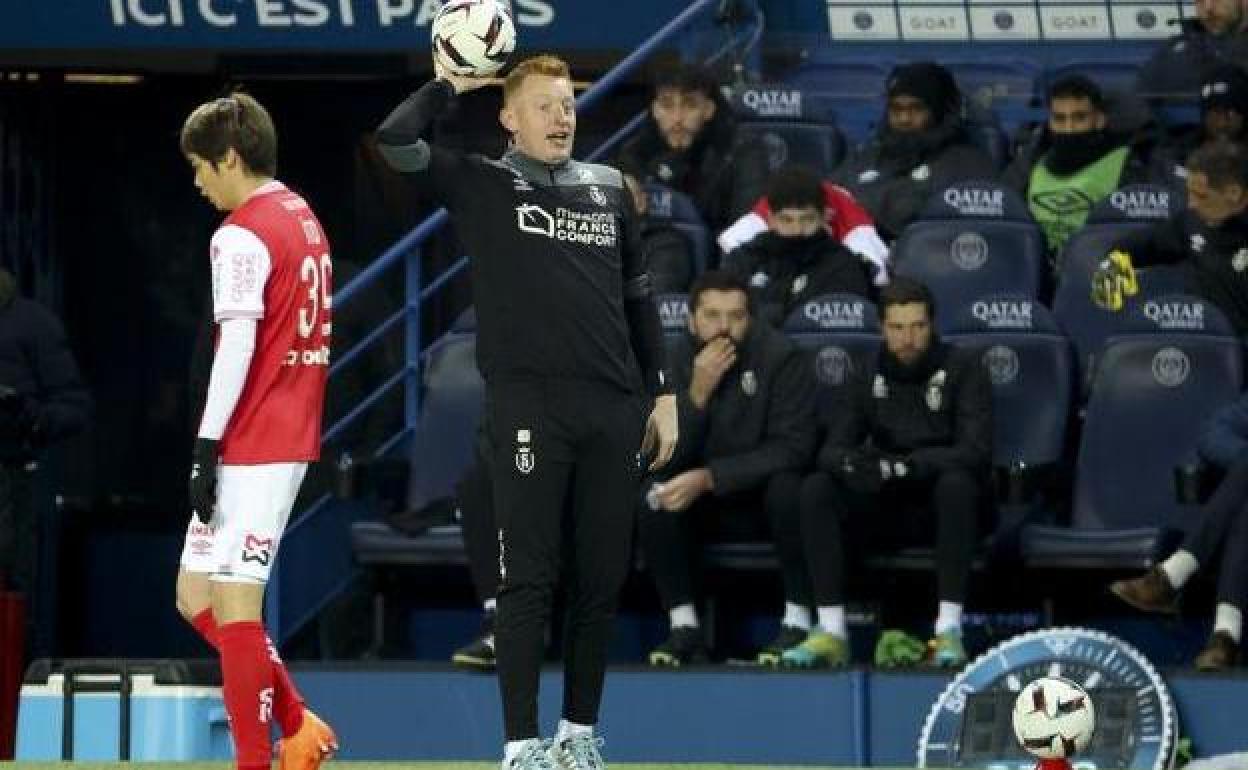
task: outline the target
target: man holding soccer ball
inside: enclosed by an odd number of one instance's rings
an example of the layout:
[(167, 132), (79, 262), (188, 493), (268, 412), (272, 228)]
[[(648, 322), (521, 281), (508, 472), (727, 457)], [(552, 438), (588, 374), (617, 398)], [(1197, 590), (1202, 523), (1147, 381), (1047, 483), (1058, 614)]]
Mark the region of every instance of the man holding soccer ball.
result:
[[(664, 374), (661, 331), (638, 238), (634, 206), (617, 170), (570, 160), (577, 121), (568, 65), (553, 56), (539, 56), (519, 63), (505, 79), (500, 121), (511, 137), (511, 148), (498, 160), (460, 153), (425, 142), (421, 136), (454, 96), (488, 84), (481, 74), (461, 75), (462, 63), (434, 53), (435, 78), (410, 96), (389, 115), (377, 131), (380, 151), (393, 168), (412, 175), (449, 210), (470, 255), (478, 324), (478, 363), (486, 383), (486, 425), (490, 435), (500, 555), (496, 647), (506, 735), (504, 770), (603, 767), (593, 730), (598, 715), (610, 629), (619, 590), (628, 571), (635, 499), (644, 456), (653, 470), (665, 465), (677, 440), (676, 403)], [(568, 571), (563, 720), (551, 745), (538, 737), (537, 696), (545, 630), (561, 565)]]

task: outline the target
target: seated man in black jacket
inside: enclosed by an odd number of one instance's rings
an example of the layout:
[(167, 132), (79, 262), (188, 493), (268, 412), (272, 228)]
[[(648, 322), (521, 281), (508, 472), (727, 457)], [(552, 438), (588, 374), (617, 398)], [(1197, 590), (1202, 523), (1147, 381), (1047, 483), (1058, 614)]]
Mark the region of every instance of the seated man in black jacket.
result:
[(651, 289), (654, 294), (677, 293), (687, 293), (696, 272), (693, 246), (689, 238), (668, 221), (650, 216), (649, 199), (639, 179), (638, 170), (625, 167), (620, 169), (624, 182), (632, 197), (635, 205), (642, 249), (651, 279)]
[(909, 546), (934, 540), (939, 604), (933, 639), (928, 645), (932, 665), (959, 666), (967, 660), (961, 636), (961, 616), (975, 547), (980, 535), (980, 515), (987, 497), (993, 432), (990, 382), (977, 356), (942, 343), (933, 332), (933, 301), (928, 288), (910, 279), (897, 278), (881, 291), (879, 304), (885, 345), (875, 366), (858, 373), (840, 390), (841, 402), (827, 412), (826, 437), (817, 457), (817, 470), (803, 481), (801, 495), (802, 535), (817, 608), (818, 625), (803, 643), (782, 653), (782, 664), (803, 667), (842, 666), (849, 662), (844, 586), (847, 555), (862, 551), (860, 541)]
[(728, 106), (719, 92), (718, 84), (710, 72), (696, 65), (679, 64), (660, 72), (655, 80), (650, 114), (637, 135), (623, 146), (614, 166), (641, 170), (642, 182), (657, 182), (689, 195), (713, 232), (721, 231), (750, 209), (762, 192), (769, 170), (766, 147), (759, 140), (741, 136)]
[(1173, 213), (1169, 219), (1142, 230), (1129, 233), (1119, 240), (1093, 276), (1093, 301), (1112, 311), (1121, 310), (1124, 298), (1138, 291), (1135, 267), (1184, 262), (1189, 291), (1213, 303), (1226, 315), (1238, 336), (1248, 336), (1248, 148), (1224, 140), (1201, 146), (1187, 160), (1187, 208)]
[(1182, 188), (1187, 177), (1186, 158), (1195, 150), (1209, 141), (1225, 140), (1243, 144), (1248, 143), (1248, 73), (1238, 65), (1224, 64), (1210, 71), (1203, 80), (1199, 93), (1201, 120), (1193, 129), (1175, 136), (1155, 151), (1150, 166), (1151, 182)]
[(797, 517), (801, 472), (808, 464), (815, 440), (814, 411), (815, 383), (807, 359), (793, 342), (765, 324), (752, 323), (747, 288), (740, 279), (721, 271), (709, 271), (696, 280), (690, 294), (690, 335), (669, 355), (679, 407), (681, 440), (676, 455), (662, 475), (644, 482), (639, 530), (644, 556), (672, 625), (669, 638), (649, 655), (650, 664), (674, 666), (706, 660), (706, 649), (695, 606), (693, 565), (701, 545), (708, 540), (735, 541), (774, 537), (782, 564), (786, 606), (780, 637), (760, 653), (760, 662), (776, 664), (782, 651), (804, 639), (811, 623), (809, 590)]
[(811, 170), (795, 165), (779, 169), (769, 180), (767, 194), (770, 206), (768, 229), (726, 257), (724, 267), (749, 283), (759, 318), (778, 327), (794, 308), (817, 296), (833, 292), (857, 294), (866, 298), (871, 290), (868, 268), (861, 259), (828, 233), (825, 223), (825, 197), (821, 178)]

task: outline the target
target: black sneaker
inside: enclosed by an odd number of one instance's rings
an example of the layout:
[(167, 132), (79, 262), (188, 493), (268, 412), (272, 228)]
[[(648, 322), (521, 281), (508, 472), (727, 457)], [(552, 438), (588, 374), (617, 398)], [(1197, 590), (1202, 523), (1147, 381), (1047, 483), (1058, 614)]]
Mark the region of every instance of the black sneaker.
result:
[(496, 658), (494, 644), (494, 612), (488, 612), (483, 616), (481, 630), (477, 638), (468, 644), (456, 650), (451, 659), (454, 665), (472, 670), (483, 671), (493, 671), (496, 666)]
[(760, 650), (757, 656), (757, 664), (765, 666), (779, 666), (783, 652), (799, 645), (806, 640), (809, 631), (788, 625), (782, 625), (778, 634), (774, 639)]
[(709, 658), (705, 643), (699, 627), (680, 626), (672, 629), (667, 639), (649, 654), (649, 663), (653, 666), (678, 667), (684, 665), (706, 663)]

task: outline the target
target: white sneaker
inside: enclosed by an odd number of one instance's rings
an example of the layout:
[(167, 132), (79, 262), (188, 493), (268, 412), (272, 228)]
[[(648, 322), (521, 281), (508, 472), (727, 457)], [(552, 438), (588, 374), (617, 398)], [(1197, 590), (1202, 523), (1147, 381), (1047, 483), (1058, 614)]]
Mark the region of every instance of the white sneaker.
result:
[(518, 753), (510, 760), (504, 759), (500, 766), (502, 770), (556, 770), (552, 763), (550, 745), (540, 738), (528, 739)]
[(598, 748), (603, 744), (603, 740), (591, 733), (578, 733), (552, 743), (549, 750), (550, 758), (556, 770), (607, 770)]

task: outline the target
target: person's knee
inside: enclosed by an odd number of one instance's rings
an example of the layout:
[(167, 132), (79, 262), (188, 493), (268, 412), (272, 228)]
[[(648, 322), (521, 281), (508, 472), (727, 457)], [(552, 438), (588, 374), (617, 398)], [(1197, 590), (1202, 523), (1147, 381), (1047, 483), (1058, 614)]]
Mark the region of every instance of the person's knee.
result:
[(187, 572), (180, 572), (177, 578), (175, 593), (175, 606), (180, 615), (189, 622), (202, 612), (211, 607), (211, 590), (207, 575)]
[(934, 485), (933, 493), (937, 500), (973, 500), (979, 496), (983, 485), (981, 479), (974, 474), (964, 469), (952, 469), (940, 473)]
[(800, 474), (790, 471), (783, 471), (775, 474), (768, 479), (765, 491), (765, 504), (769, 512), (774, 516), (779, 515), (786, 518), (796, 515), (799, 508), (803, 487), (803, 480)]
[(799, 494), (800, 508), (803, 515), (837, 515), (841, 505), (844, 501), (845, 491), (843, 487), (835, 477), (828, 473), (820, 471), (808, 475), (802, 480)]

